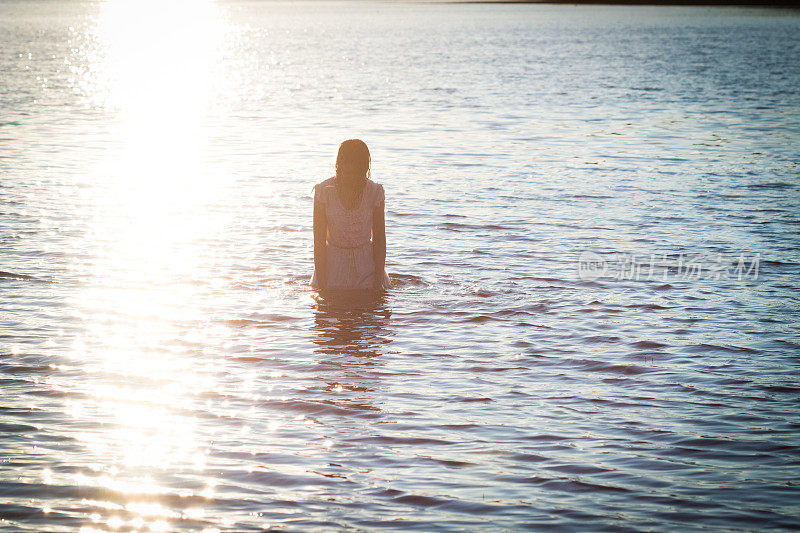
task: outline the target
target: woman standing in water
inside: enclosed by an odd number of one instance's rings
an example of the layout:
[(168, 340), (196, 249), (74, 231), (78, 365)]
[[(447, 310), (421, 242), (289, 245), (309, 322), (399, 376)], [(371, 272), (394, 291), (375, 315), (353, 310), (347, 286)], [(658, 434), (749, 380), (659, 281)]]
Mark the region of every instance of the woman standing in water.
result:
[(357, 139), (349, 139), (340, 144), (335, 167), (335, 176), (315, 186), (313, 217), (314, 245), (314, 272), (310, 285), (318, 291), (337, 290), (382, 290), (390, 287), (390, 281), (385, 269), (385, 259), (386, 249), (384, 203), (385, 199), (383, 186), (370, 180), (370, 153), (365, 143)]

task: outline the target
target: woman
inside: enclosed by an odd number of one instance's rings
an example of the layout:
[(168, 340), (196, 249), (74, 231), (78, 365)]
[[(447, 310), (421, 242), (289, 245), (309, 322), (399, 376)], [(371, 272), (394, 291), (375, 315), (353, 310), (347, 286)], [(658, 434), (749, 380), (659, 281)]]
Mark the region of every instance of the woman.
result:
[(335, 176), (315, 186), (313, 218), (315, 270), (310, 285), (318, 291), (337, 290), (382, 290), (390, 287), (390, 281), (385, 269), (386, 242), (385, 237), (384, 188), (370, 179), (370, 153), (365, 143), (357, 139), (349, 139), (340, 144), (335, 167)]

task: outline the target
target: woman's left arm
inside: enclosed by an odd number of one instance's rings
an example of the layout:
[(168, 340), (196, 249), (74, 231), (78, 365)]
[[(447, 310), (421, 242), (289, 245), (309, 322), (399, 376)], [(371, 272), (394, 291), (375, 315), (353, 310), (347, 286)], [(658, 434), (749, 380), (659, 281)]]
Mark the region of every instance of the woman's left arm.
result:
[(372, 222), (373, 256), (375, 270), (374, 271), (374, 286), (375, 290), (381, 290), (383, 287), (385, 265), (386, 249), (385, 220), (385, 205), (382, 200), (374, 209), (373, 213)]
[(327, 249), (326, 245), (327, 235), (327, 219), (325, 209), (318, 194), (315, 189), (315, 194), (313, 208), (313, 244), (315, 272), (317, 276), (318, 290), (325, 290), (327, 287)]

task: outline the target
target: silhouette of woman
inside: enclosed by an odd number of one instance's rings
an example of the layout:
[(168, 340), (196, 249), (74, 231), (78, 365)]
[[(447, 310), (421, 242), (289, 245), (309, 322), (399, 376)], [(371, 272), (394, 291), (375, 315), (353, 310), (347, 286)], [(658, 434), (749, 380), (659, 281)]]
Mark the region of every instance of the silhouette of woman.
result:
[(383, 290), (390, 287), (390, 281), (385, 269), (386, 248), (384, 203), (385, 197), (383, 186), (370, 180), (370, 153), (366, 144), (357, 138), (343, 141), (339, 147), (335, 168), (335, 176), (315, 185), (313, 216), (314, 244), (314, 272), (310, 285), (318, 291)]

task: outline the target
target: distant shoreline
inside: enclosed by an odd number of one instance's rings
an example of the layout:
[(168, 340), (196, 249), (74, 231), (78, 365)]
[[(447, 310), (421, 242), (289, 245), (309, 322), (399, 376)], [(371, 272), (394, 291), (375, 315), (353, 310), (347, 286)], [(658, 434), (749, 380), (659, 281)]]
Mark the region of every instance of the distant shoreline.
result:
[(424, 0), (420, 3), (467, 4), (540, 4), (545, 5), (549, 4), (560, 5), (610, 5), (633, 6), (674, 6), (697, 7), (744, 7), (777, 8), (800, 8), (800, 0), (791, 0), (768, 2), (762, 2), (742, 0), (702, 0), (698, 2), (694, 2), (687, 0)]

